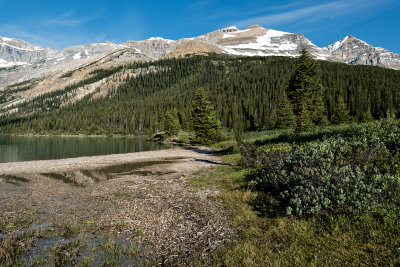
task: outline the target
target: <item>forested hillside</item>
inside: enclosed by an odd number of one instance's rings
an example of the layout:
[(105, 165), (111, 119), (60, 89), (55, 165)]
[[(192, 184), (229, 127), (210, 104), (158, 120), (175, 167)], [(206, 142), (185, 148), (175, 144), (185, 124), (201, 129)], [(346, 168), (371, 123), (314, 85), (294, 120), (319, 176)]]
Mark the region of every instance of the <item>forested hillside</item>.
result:
[[(271, 129), (276, 127), (277, 108), (280, 97), (288, 88), (297, 60), (284, 57), (233, 57), (218, 55), (188, 57), (180, 59), (171, 59), (145, 63), (136, 63), (124, 66), (125, 70), (146, 69), (153, 69), (135, 77), (128, 76), (121, 86), (109, 92), (106, 97), (93, 99), (90, 95), (77, 103), (60, 108), (62, 104), (61, 98), (66, 95), (73, 86), (35, 99), (21, 107), (18, 113), (0, 118), (0, 133), (64, 133), (75, 134), (79, 133), (90, 134), (146, 134), (162, 130), (164, 116), (167, 111), (176, 108), (183, 129), (190, 129), (190, 113), (194, 91), (199, 87), (204, 87), (209, 99), (215, 107), (223, 126), (229, 128), (239, 125), (244, 129)], [(361, 121), (369, 109), (374, 118), (384, 118), (388, 112), (395, 113), (400, 111), (400, 71), (366, 66), (351, 66), (339, 63), (334, 63), (319, 61), (324, 102), (327, 112), (327, 117), (331, 119), (337, 100), (342, 97), (354, 121)], [(120, 70), (119, 68), (114, 70), (97, 71), (90, 81), (104, 78)]]

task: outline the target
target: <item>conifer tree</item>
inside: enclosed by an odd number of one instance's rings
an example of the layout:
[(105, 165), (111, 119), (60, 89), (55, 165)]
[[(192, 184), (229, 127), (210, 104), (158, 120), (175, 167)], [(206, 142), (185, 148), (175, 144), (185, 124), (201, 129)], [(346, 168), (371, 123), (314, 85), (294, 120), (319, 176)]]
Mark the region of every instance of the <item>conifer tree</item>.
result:
[(343, 97), (339, 96), (337, 102), (335, 106), (333, 115), (331, 117), (331, 122), (334, 124), (339, 124), (349, 122), (351, 121), (351, 117), (349, 114), (349, 110), (348, 110), (344, 101)]
[(204, 88), (201, 87), (196, 90), (192, 104), (192, 125), (195, 131), (195, 139), (192, 141), (195, 143), (204, 144), (208, 144), (217, 142), (220, 138), (221, 124), (217, 118), (214, 110), (207, 98), (205, 93)]
[(314, 128), (314, 125), (311, 119), (310, 113), (307, 108), (305, 104), (302, 104), (299, 114), (297, 118), (297, 123), (296, 130), (294, 130), (298, 133), (308, 131)]
[(361, 122), (368, 122), (374, 120), (374, 119), (371, 113), (370, 108), (368, 108), (368, 110), (362, 114)]
[(295, 72), (290, 81), (289, 88), (289, 97), (293, 105), (294, 112), (298, 117), (304, 103), (306, 108), (310, 112), (310, 116), (313, 122), (318, 125), (322, 125), (327, 124), (326, 110), (322, 98), (323, 90), (319, 71), (319, 67), (316, 61), (312, 59), (307, 50), (303, 48), (295, 68)]
[(276, 128), (281, 129), (289, 128), (293, 128), (296, 124), (296, 116), (294, 115), (292, 106), (289, 100), (288, 99), (285, 91), (283, 91), (283, 95), (282, 93), (278, 106), (277, 111), (277, 117)]
[(174, 111), (168, 111), (165, 113), (164, 124), (164, 129), (167, 137), (177, 135), (180, 129), (181, 129), (178, 116), (176, 109), (172, 110)]
[(318, 94), (313, 100), (311, 104), (311, 107), (313, 107), (313, 111), (311, 115), (311, 118), (314, 124), (319, 125), (328, 125), (329, 123), (329, 121), (327, 115), (324, 113), (326, 113), (326, 109), (323, 102), (322, 97), (322, 95), (317, 93)]
[(395, 119), (396, 117), (395, 111), (393, 109), (389, 108), (388, 107), (386, 114), (386, 118), (391, 119)]

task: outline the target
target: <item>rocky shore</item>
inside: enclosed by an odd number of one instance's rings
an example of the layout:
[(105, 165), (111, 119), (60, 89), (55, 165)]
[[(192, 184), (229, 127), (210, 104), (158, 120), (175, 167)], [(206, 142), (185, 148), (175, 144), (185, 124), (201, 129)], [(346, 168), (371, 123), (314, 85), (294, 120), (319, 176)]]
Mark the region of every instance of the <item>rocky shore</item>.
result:
[(52, 225), (49, 229), (52, 240), (60, 236), (66, 225), (86, 235), (89, 240), (100, 236), (137, 244), (141, 252), (135, 256), (135, 262), (147, 262), (143, 260), (151, 258), (168, 265), (178, 265), (199, 257), (215, 249), (233, 236), (233, 232), (228, 222), (228, 214), (215, 199), (220, 192), (209, 190), (194, 190), (188, 183), (190, 178), (210, 171), (212, 167), (224, 165), (219, 157), (206, 148), (175, 148), (167, 150), (54, 160), (5, 163), (0, 164), (0, 186), (7, 189), (0, 193), (0, 235), (12, 238), (13, 232), (29, 229), (36, 225)]

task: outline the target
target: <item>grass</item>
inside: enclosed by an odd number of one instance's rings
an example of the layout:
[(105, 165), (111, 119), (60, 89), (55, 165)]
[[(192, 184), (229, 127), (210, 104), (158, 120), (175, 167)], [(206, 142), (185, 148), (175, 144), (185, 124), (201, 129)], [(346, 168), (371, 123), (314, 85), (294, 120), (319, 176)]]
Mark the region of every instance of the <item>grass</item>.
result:
[(330, 137), (348, 137), (355, 136), (365, 128), (368, 123), (351, 123), (347, 124), (335, 125), (324, 126), (320, 126), (313, 130), (309, 132), (299, 133), (294, 133), (293, 130), (269, 130), (257, 132), (252, 132), (246, 133), (245, 138), (245, 142), (252, 142), (258, 145), (273, 144), (284, 142), (293, 143), (305, 143), (309, 142), (316, 141)]
[[(211, 173), (193, 178), (190, 182), (191, 186), (199, 190), (207, 189), (212, 187), (222, 191), (218, 199), (231, 213), (231, 225), (238, 233), (235, 238), (206, 257), (194, 262), (193, 265), (202, 266), (337, 266), (348, 265), (357, 266), (361, 265), (376, 266), (380, 265), (393, 266), (400, 264), (400, 213), (397, 207), (388, 212), (377, 211), (355, 217), (344, 215), (322, 215), (305, 219), (300, 219), (290, 216), (276, 216), (266, 215), (258, 210), (258, 203), (265, 200), (258, 193), (246, 189), (244, 179), (249, 170), (233, 167), (218, 167)], [(224, 160), (230, 163), (241, 156), (235, 153), (234, 155), (223, 156)]]
[[(119, 265), (121, 260), (128, 262), (140, 255), (140, 249), (136, 244), (128, 242), (124, 242), (119, 239), (107, 238), (102, 241), (102, 237), (93, 236), (93, 230), (80, 228), (76, 223), (70, 223), (64, 222), (56, 227), (41, 231), (21, 232), (21, 234), (14, 234), (0, 239), (0, 266), (114, 266)], [(126, 227), (126, 223), (122, 221), (116, 224), (117, 229), (122, 229)], [(33, 254), (34, 249), (40, 249)], [(92, 226), (92, 221), (88, 221)], [(44, 248), (41, 244), (46, 244)]]
[(23, 234), (17, 237), (7, 237), (0, 240), (0, 266), (21, 266), (22, 264), (21, 259), (20, 261), (20, 256), (28, 252), (31, 248), (34, 242), (35, 236)]

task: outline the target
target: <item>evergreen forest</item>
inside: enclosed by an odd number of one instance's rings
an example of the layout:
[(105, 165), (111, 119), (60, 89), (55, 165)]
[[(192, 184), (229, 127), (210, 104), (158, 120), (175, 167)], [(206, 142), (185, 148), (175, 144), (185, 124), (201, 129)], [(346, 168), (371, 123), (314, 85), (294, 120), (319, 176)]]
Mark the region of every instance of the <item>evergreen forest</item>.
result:
[[(85, 80), (54, 92), (43, 95), (21, 105), (18, 112), (11, 115), (0, 117), (0, 133), (98, 134), (151, 134), (164, 129), (166, 112), (176, 110), (182, 130), (193, 130), (191, 119), (191, 105), (196, 89), (202, 87), (215, 110), (218, 119), (224, 128), (233, 129), (239, 127), (244, 130), (258, 130), (290, 127), (294, 125), (293, 114), (286, 114), (285, 110), (279, 110), (279, 105), (284, 109), (289, 102), (282, 98), (287, 96), (293, 103), (293, 88), (295, 71), (299, 64), (299, 59), (283, 57), (235, 57), (212, 54), (208, 56), (195, 56), (177, 59), (168, 59), (143, 63), (135, 63), (115, 68), (98, 70)], [(318, 103), (306, 103), (311, 113), (295, 105), (293, 109), (297, 116), (310, 116), (313, 121), (323, 120), (320, 124), (340, 123), (344, 120), (358, 122), (374, 119), (379, 119), (400, 112), (400, 71), (368, 66), (357, 66), (321, 61), (315, 63), (318, 71)], [(90, 95), (73, 104), (60, 108), (68, 93), (79, 86), (92, 83), (123, 70), (150, 69), (157, 71), (149, 71), (134, 77), (122, 78), (120, 87), (110, 91), (106, 97), (93, 100)], [(313, 112), (318, 115), (318, 105), (323, 111), (324, 118), (314, 118)], [(288, 121), (282, 121), (280, 116), (289, 116)]]

